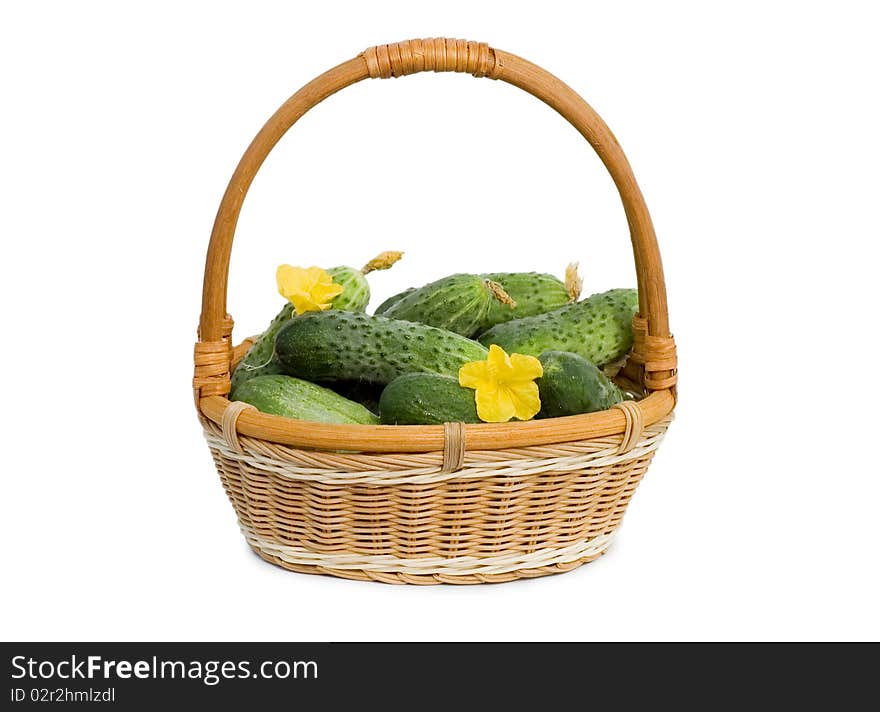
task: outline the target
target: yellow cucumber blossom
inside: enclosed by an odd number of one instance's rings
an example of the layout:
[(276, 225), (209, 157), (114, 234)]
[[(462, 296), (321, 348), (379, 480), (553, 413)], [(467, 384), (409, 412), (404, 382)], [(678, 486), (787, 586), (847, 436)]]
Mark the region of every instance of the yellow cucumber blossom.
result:
[(538, 387), (534, 380), (544, 375), (540, 360), (532, 356), (513, 353), (509, 356), (501, 347), (492, 344), (486, 360), (470, 362), (462, 366), (459, 371), (459, 383), (462, 387), (474, 389), (478, 416), (484, 422), (506, 422), (514, 417), (520, 420), (529, 420), (537, 414), (541, 407)]
[(318, 267), (301, 268), (284, 264), (277, 268), (276, 277), (279, 293), (291, 302), (298, 314), (313, 311), (320, 311), (329, 309), (334, 298), (343, 292), (343, 286), (335, 283), (328, 272)]

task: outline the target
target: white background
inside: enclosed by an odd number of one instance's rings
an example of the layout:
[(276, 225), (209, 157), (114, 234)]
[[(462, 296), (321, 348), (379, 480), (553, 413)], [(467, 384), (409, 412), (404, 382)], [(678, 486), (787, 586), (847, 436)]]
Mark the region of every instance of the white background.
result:
[[(877, 39), (869, 3), (687, 3), (140, 3), (4, 3), (0, 23), (3, 362), (2, 545), (1, 630), (6, 639), (492, 640), (529, 639), (878, 639), (877, 395), (878, 142)], [(635, 498), (613, 549), (601, 560), (565, 575), (498, 586), (398, 587), (292, 574), (263, 563), (248, 551), (218, 480), (193, 411), (190, 380), (205, 247), (216, 207), (242, 150), (275, 108), (304, 82), (372, 44), (426, 36), (468, 37), (515, 52), (561, 76), (601, 113), (624, 145), (652, 211), (666, 265), (672, 325), (679, 346), (681, 387), (677, 419)], [(266, 163), (245, 203), (233, 255), (229, 302), (241, 337), (262, 330), (281, 303), (273, 283), (277, 263), (359, 266), (381, 249), (406, 249), (405, 261), (372, 279), (376, 299), (454, 271), (534, 270), (560, 272), (568, 260), (580, 259), (588, 292), (635, 284), (624, 216), (603, 166), (576, 132), (540, 102), (501, 82), (434, 74), (356, 85), (314, 110), (293, 129)]]

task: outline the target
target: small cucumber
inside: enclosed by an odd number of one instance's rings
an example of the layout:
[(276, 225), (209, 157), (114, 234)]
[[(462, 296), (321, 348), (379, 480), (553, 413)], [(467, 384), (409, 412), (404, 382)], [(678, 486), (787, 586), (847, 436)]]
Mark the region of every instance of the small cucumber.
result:
[(278, 331), (292, 316), (294, 312), (292, 304), (288, 302), (275, 317), (267, 329), (256, 339), (247, 352), (241, 359), (233, 372), (231, 379), (231, 387), (233, 391), (247, 380), (260, 376), (277, 374), (281, 373), (279, 366), (272, 359), (274, 344), (274, 338)]
[(490, 301), (486, 316), (481, 325), (482, 332), (497, 324), (546, 312), (557, 309), (573, 301), (572, 295), (564, 283), (553, 275), (544, 273), (529, 272), (527, 273), (492, 273), (481, 276), (499, 284), (514, 302), (515, 306), (495, 300)]
[(400, 376), (389, 383), (384, 389), (379, 401), (380, 421), (384, 424), (441, 424), (447, 422), (460, 422), (473, 423), (480, 422), (477, 413), (474, 390), (462, 388), (454, 377), (423, 373), (409, 373)]
[(354, 268), (346, 266), (339, 266), (327, 270), (335, 283), (343, 286), (343, 292), (336, 296), (331, 303), (331, 309), (359, 312), (365, 311), (370, 299), (370, 289), (369, 284), (363, 272)]
[(582, 357), (574, 353), (559, 351), (548, 351), (539, 356), (543, 369), (543, 376), (537, 380), (540, 393), (541, 409), (536, 418), (546, 418), (582, 414), (607, 409), (624, 399), (624, 394), (600, 369)]
[(416, 289), (412, 288), (385, 300), (374, 313), (392, 318), (423, 323), (452, 331), (470, 337), (497, 324), (549, 311), (563, 306), (577, 298), (570, 287), (552, 275), (531, 272), (525, 273), (454, 274)]
[[(427, 373), (412, 373), (400, 376), (386, 386), (379, 401), (380, 421), (386, 424), (441, 424), (447, 422), (481, 423), (477, 413), (474, 390), (459, 386), (457, 378)], [(606, 409), (624, 399), (624, 394), (595, 366), (578, 355), (566, 352), (552, 351), (541, 355), (540, 360), (544, 369), (543, 376), (537, 380), (541, 402), (541, 410), (536, 417), (545, 418), (572, 415)]]
[(235, 388), (230, 395), (230, 400), (242, 401), (252, 405), (262, 412), (302, 420), (327, 423), (378, 424), (378, 418), (364, 406), (347, 399), (328, 389), (306, 381), (284, 375), (264, 375), (249, 379)]
[(553, 311), (496, 325), (481, 335), (478, 340), (485, 346), (496, 344), (509, 353), (518, 353), (537, 356), (546, 351), (555, 350), (573, 352), (600, 367), (622, 357), (629, 351), (633, 339), (631, 321), (638, 308), (638, 295), (635, 289), (614, 289), (588, 298)]
[(459, 367), (467, 362), (486, 359), (488, 351), (478, 343), (451, 332), (421, 324), (358, 313), (330, 311), (311, 312), (295, 317), (282, 326), (275, 340), (275, 357), (285, 373), (313, 381), (359, 380), (377, 383), (388, 383), (401, 374), (411, 372), (426, 372), (457, 376)]
[(468, 274), (453, 274), (401, 295), (392, 304), (381, 311), (381, 315), (389, 318), (425, 324), (450, 331), (468, 337), (477, 333), (486, 319), (490, 303), (500, 298), (493, 289), (493, 285), (486, 279), (478, 275)]
[[(327, 270), (334, 282), (342, 286), (344, 290), (332, 300), (331, 309), (343, 311), (364, 312), (370, 300), (370, 287), (365, 275), (372, 271), (387, 269), (401, 257), (402, 253), (384, 252), (372, 260), (360, 270), (346, 266), (338, 266)], [(265, 331), (257, 339), (239, 363), (232, 375), (231, 385), (233, 389), (247, 380), (262, 375), (270, 375), (282, 373), (279, 366), (272, 361), (275, 338), (280, 328), (294, 316), (295, 312), (292, 304), (288, 302), (282, 308)]]

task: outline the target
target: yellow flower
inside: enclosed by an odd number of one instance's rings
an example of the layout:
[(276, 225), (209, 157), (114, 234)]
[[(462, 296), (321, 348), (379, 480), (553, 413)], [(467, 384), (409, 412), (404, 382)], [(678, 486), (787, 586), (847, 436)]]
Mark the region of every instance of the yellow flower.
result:
[(318, 267), (301, 268), (284, 264), (277, 268), (276, 277), (279, 293), (292, 303), (297, 313), (301, 314), (310, 311), (319, 311), (329, 309), (334, 298), (343, 292), (343, 286), (335, 283), (329, 273)]
[(539, 391), (535, 379), (543, 375), (542, 365), (537, 358), (516, 353), (509, 355), (500, 347), (492, 344), (486, 360), (470, 362), (462, 366), (459, 371), (459, 382), (462, 387), (475, 389), (478, 416), (485, 422), (506, 422), (514, 417), (520, 420), (528, 420), (535, 416), (540, 409)]

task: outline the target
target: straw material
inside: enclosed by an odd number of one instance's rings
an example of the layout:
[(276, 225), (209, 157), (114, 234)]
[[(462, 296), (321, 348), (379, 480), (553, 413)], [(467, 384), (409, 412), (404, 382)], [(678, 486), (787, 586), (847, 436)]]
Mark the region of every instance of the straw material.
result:
[(262, 557), (290, 570), (396, 583), (464, 583), (497, 582), (566, 571), (601, 555), (607, 549), (635, 490), (664, 435), (671, 416), (643, 430), (639, 439), (628, 444), (625, 435), (505, 451), (467, 451), (457, 472), (445, 471), (444, 453), (402, 454), (330, 453), (302, 450), (239, 435), (230, 443), (216, 425), (207, 420), (205, 434), (222, 480), (249, 545)]
[[(193, 383), (195, 400), (212, 456), (248, 544), (265, 560), (294, 571), (392, 583), (466, 583), (501, 582), (568, 571), (601, 555), (609, 546), (631, 498), (671, 420), (677, 380), (676, 348), (669, 330), (663, 269), (650, 216), (623, 150), (603, 121), (582, 98), (553, 75), (517, 56), (473, 41), (438, 38), (375, 46), (319, 76), (286, 101), (251, 142), (228, 185), (216, 217), (207, 256)], [(400, 426), (311, 423), (264, 414), (246, 404), (229, 402), (230, 373), (252, 341), (232, 346), (233, 321), (226, 310), (226, 292), (233, 235), (243, 201), (260, 166), (281, 137), (305, 113), (333, 93), (364, 79), (401, 77), (423, 71), (452, 71), (508, 82), (539, 98), (566, 118), (594, 148), (618, 189), (630, 229), (639, 290), (639, 312), (633, 320), (634, 345), (616, 380), (644, 397), (601, 412), (528, 422)]]

